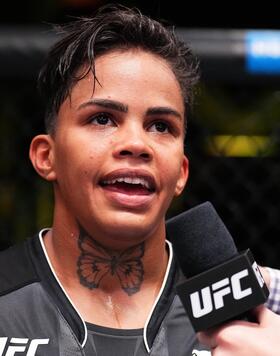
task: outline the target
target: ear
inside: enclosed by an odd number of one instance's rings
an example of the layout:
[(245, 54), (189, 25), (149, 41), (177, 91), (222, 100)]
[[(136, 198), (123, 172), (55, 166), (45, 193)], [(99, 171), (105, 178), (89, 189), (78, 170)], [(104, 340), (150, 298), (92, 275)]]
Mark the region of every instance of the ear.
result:
[(49, 181), (53, 181), (56, 180), (56, 175), (54, 167), (54, 144), (53, 140), (50, 135), (39, 135), (34, 137), (31, 143), (29, 152), (29, 156), (34, 168), (40, 176)]
[(185, 186), (188, 179), (189, 171), (189, 163), (188, 158), (184, 155), (180, 171), (180, 175), (176, 185), (175, 192), (175, 196), (179, 196), (182, 192)]

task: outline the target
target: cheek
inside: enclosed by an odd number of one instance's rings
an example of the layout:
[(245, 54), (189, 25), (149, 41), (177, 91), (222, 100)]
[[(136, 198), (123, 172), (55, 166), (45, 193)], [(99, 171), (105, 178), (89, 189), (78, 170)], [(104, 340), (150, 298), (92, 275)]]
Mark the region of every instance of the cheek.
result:
[(77, 141), (73, 142), (69, 140), (64, 140), (62, 145), (57, 145), (56, 152), (55, 164), (56, 168), (58, 182), (65, 182), (70, 181), (73, 179), (77, 179), (79, 175), (81, 177), (89, 175), (89, 164), (86, 163), (86, 161), (93, 161), (93, 155), (87, 149), (85, 145), (84, 146), (80, 144)]
[(174, 190), (177, 182), (180, 176), (181, 171), (181, 167), (180, 162), (175, 156), (173, 157), (168, 158), (170, 159), (163, 159), (162, 164), (162, 170), (161, 168), (162, 174), (162, 180), (163, 178), (165, 184), (168, 185), (168, 189), (170, 190)]

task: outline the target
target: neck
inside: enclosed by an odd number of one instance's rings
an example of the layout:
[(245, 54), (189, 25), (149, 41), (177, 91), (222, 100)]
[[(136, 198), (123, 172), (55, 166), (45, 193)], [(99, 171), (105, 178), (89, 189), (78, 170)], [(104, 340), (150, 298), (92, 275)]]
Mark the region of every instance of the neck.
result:
[[(49, 258), (60, 281), (85, 320), (105, 326), (116, 327), (142, 327), (146, 317), (158, 294), (164, 278), (168, 261), (168, 253), (166, 249), (164, 230), (160, 229), (156, 233), (141, 241), (118, 250), (106, 246), (100, 243), (81, 228), (72, 229), (60, 227), (54, 225), (53, 229), (46, 234), (44, 241)], [(135, 320), (125, 317), (124, 308), (133, 316), (140, 306), (143, 317)]]

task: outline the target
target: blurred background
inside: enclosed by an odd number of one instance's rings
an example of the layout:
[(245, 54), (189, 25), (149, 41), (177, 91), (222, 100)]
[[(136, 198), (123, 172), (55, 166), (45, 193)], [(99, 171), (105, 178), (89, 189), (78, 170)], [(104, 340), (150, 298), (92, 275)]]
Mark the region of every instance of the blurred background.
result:
[[(209, 8), (200, 3), (189, 8), (186, 2), (175, 0), (169, 2), (161, 0), (145, 1), (117, 1), (129, 7), (135, 6), (156, 19), (163, 19), (168, 23), (175, 26), (179, 36), (190, 45), (200, 61), (202, 77), (193, 113), (189, 116), (189, 125), (186, 140), (186, 151), (190, 161), (190, 178), (183, 195), (172, 204), (168, 217), (208, 200), (212, 202), (233, 236), (239, 249), (250, 247), (259, 264), (280, 267), (280, 158), (280, 21), (277, 9), (254, 4), (251, 15), (246, 15), (241, 8), (229, 4), (215, 8), (212, 3)], [(36, 80), (40, 66), (49, 47), (57, 38), (52, 29), (52, 24), (66, 23), (76, 16), (89, 15), (101, 5), (109, 2), (100, 0), (31, 0), (23, 2), (5, 2), (1, 5), (0, 22), (0, 132), (1, 138), (0, 163), (0, 250), (35, 233), (41, 228), (51, 225), (53, 200), (51, 186), (36, 175), (28, 159), (28, 147), (33, 136), (43, 131), (43, 110), (36, 88)]]

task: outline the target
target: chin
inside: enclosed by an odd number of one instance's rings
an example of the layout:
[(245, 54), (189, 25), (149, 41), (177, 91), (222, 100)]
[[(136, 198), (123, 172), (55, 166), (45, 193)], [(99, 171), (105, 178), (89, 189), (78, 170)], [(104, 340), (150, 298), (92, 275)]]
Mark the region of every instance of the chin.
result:
[(122, 214), (124, 215), (113, 218), (110, 222), (106, 224), (106, 235), (114, 239), (121, 240), (131, 241), (131, 240), (140, 242), (145, 240), (157, 230), (157, 228), (160, 224), (155, 222), (155, 220), (150, 218), (144, 217), (140, 215), (130, 214)]

